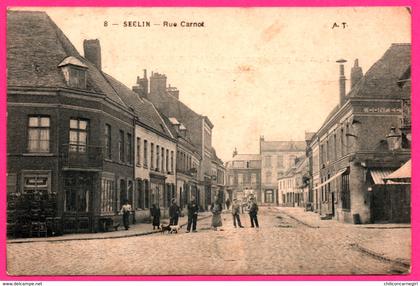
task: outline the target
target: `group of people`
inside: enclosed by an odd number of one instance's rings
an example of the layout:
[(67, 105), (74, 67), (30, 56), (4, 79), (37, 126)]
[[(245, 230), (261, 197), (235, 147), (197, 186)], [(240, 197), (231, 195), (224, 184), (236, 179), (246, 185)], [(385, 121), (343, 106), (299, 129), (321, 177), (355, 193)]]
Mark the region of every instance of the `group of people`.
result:
[[(217, 196), (209, 209), (212, 213), (212, 220), (211, 225), (214, 230), (224, 230), (220, 228), (223, 226), (221, 214), (222, 214), (223, 206), (221, 201)], [(199, 208), (195, 200), (193, 198), (187, 207), (188, 216), (187, 233), (191, 232), (197, 232), (197, 221)], [(258, 206), (255, 200), (255, 198), (251, 197), (248, 203), (248, 211), (252, 228), (256, 227), (259, 228), (258, 217), (257, 218), (258, 210)], [(177, 204), (175, 199), (172, 199), (171, 205), (169, 208), (170, 225), (178, 225), (179, 218), (181, 215), (181, 209)], [(238, 200), (234, 198), (231, 212), (232, 214), (234, 227), (243, 228), (240, 218), (240, 210), (242, 206)], [(161, 211), (158, 205), (153, 204), (149, 211), (152, 218), (152, 222), (153, 230), (161, 228), (160, 217), (161, 219)], [(123, 205), (120, 212), (123, 217), (123, 223), (126, 230), (129, 230), (129, 217), (132, 209), (127, 199)], [(230, 207), (230, 201), (229, 199), (225, 202), (228, 210)]]

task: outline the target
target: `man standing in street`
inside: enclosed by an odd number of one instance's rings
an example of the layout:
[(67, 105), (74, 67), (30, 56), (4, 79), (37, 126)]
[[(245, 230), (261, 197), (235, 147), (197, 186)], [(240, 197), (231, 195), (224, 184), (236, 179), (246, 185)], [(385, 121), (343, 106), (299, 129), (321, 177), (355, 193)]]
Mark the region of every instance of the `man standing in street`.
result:
[(178, 225), (178, 221), (180, 213), (180, 209), (178, 205), (176, 204), (176, 200), (174, 199), (172, 199), (172, 203), (169, 209), (170, 225)]
[(240, 207), (241, 207), (237, 200), (238, 199), (233, 199), (232, 210), (233, 222), (235, 229), (237, 226), (236, 222), (238, 222), (238, 226), (241, 228), (243, 228), (243, 227), (240, 220)]
[(119, 213), (123, 215), (123, 223), (126, 231), (127, 230), (129, 229), (129, 219), (130, 213), (132, 210), (131, 206), (128, 201), (129, 200), (125, 200), (123, 205)]
[(194, 197), (188, 205), (188, 218), (187, 233), (189, 233), (191, 229), (191, 225), (192, 227), (192, 232), (197, 232), (196, 229), (198, 213), (199, 208), (195, 201)]
[(255, 227), (259, 228), (258, 220), (257, 216), (258, 210), (258, 206), (256, 202), (255, 203), (255, 198), (252, 197), (250, 200), (249, 209), (249, 214), (251, 223), (251, 227), (253, 228), (255, 222)]

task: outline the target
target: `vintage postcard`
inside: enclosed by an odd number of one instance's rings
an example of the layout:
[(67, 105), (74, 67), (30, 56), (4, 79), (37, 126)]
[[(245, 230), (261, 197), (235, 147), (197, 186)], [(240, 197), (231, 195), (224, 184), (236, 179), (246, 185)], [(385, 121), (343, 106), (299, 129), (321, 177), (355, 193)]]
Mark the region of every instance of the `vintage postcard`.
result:
[(264, 7), (247, 8), (137, 7), (8, 7), (7, 15), (7, 274), (16, 276), (75, 275), (223, 275), (398, 275), (411, 273), (411, 22), (412, 10), (406, 7)]

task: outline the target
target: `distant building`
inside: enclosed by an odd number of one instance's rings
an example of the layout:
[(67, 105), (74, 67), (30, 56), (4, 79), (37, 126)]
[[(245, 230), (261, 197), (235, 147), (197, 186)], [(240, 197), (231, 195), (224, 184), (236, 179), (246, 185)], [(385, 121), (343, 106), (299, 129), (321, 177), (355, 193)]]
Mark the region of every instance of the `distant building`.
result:
[(281, 206), (298, 207), (304, 207), (310, 202), (309, 191), (309, 168), (308, 159), (305, 155), (295, 159), (295, 165), (288, 170), (283, 176), (278, 179), (278, 183), (279, 203)]
[(305, 154), (306, 149), (306, 145), (305, 141), (265, 141), (262, 135), (260, 139), (261, 176), (261, 190), (257, 193), (257, 197), (261, 204), (268, 205), (279, 204), (278, 191), (278, 178), (281, 178), (287, 170), (294, 166), (296, 158), (300, 157)]
[(235, 151), (233, 158), (226, 163), (227, 180), (226, 185), (227, 190), (230, 199), (236, 198), (240, 200), (246, 200), (247, 197), (252, 194), (256, 195), (260, 193), (261, 181), (261, 159), (259, 154), (238, 154)]

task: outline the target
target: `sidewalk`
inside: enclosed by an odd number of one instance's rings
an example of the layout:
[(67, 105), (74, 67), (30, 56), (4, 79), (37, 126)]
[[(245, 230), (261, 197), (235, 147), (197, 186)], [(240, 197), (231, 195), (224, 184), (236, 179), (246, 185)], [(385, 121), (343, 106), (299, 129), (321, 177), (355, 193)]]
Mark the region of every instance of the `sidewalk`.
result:
[(334, 219), (328, 220), (321, 220), (319, 214), (314, 212), (308, 211), (305, 212), (303, 208), (295, 207), (276, 207), (277, 210), (284, 213), (290, 217), (309, 227), (315, 228), (334, 227), (349, 227), (354, 228), (377, 229), (389, 229), (406, 228), (410, 229), (412, 224), (404, 223), (391, 223), (369, 224), (358, 224), (346, 223), (340, 222)]
[(355, 224), (338, 222), (337, 220), (321, 220), (318, 213), (310, 212), (305, 212), (303, 208), (283, 207), (275, 207), (280, 214), (286, 215), (306, 226), (316, 229), (334, 228), (335, 232), (339, 232), (348, 233), (346, 234), (354, 240), (349, 245), (357, 251), (394, 263), (409, 267), (411, 259), (411, 224), (386, 223), (380, 224)]
[[(76, 240), (108, 239), (117, 238), (140, 236), (152, 234), (161, 232), (158, 230), (153, 230), (151, 223), (138, 223), (136, 224), (131, 224), (129, 230), (125, 230), (123, 226), (119, 227), (118, 231), (103, 232), (97, 233), (66, 234), (61, 236), (49, 237), (44, 237), (11, 239), (7, 239), (7, 244), (14, 243), (19, 243), (42, 242), (56, 242)], [(179, 225), (183, 227), (184, 231), (186, 228), (188, 218), (185, 216), (179, 218)], [(198, 220), (202, 220), (207, 218), (211, 216), (211, 212), (203, 212), (198, 214)], [(162, 219), (161, 223), (165, 224), (169, 224), (169, 219)]]

